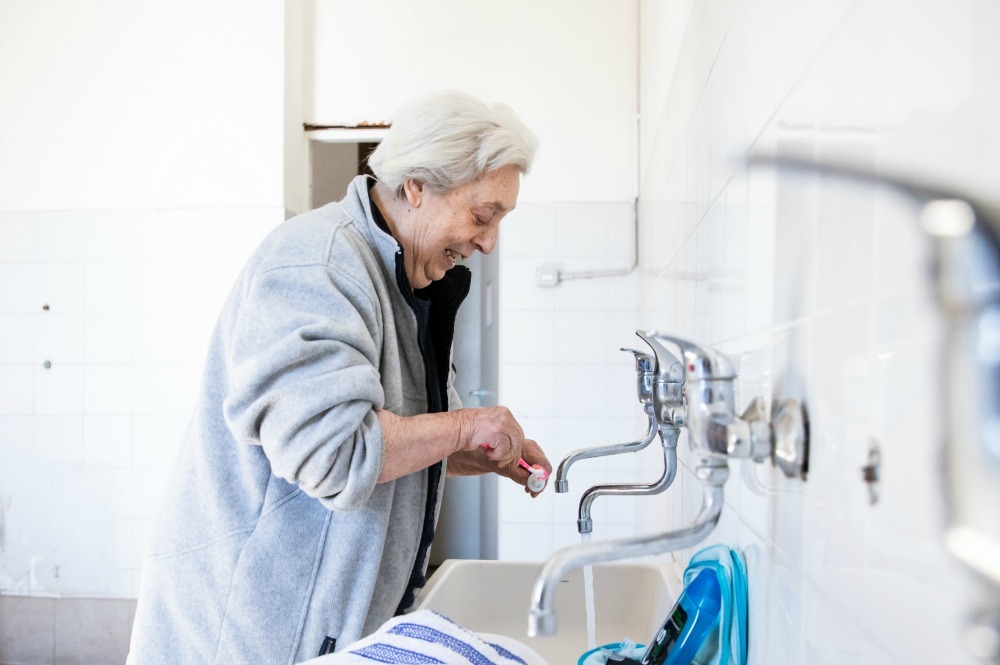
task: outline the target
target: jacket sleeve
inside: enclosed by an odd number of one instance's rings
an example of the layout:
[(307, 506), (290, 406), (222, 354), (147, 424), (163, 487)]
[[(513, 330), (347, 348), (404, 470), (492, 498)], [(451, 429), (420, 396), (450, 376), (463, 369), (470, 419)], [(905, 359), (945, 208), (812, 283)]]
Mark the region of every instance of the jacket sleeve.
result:
[(275, 475), (289, 481), (333, 510), (354, 510), (363, 506), (373, 491), (382, 465), (383, 438), (376, 412), (385, 402), (378, 368), (381, 345), (380, 312), (371, 289), (365, 289), (355, 279), (327, 265), (312, 265), (273, 269), (255, 276), (245, 294), (229, 343), (229, 391), (223, 405), (226, 422), (238, 442), (262, 446)]
[(454, 411), (462, 408), (462, 403), (461, 398), (455, 387), (456, 371), (454, 364), (450, 364), (447, 386), (448, 400), (449, 400), (448, 409), (450, 411)]

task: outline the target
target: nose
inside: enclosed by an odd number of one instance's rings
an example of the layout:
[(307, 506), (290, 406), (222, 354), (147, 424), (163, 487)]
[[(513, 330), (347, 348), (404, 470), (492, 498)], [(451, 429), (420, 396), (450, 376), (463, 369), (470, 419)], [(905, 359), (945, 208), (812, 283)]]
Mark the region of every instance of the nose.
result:
[(474, 241), (474, 242), (478, 250), (484, 254), (488, 254), (492, 252), (496, 245), (498, 237), (498, 228), (493, 227), (480, 234)]

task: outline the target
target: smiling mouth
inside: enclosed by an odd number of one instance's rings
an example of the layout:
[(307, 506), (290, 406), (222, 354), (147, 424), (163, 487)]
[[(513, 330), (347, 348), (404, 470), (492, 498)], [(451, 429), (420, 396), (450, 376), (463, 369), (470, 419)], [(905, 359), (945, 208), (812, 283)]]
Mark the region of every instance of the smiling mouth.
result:
[(445, 252), (446, 256), (453, 262), (451, 263), (457, 263), (458, 260), (463, 260), (467, 257), (459, 253), (449, 249), (446, 249)]

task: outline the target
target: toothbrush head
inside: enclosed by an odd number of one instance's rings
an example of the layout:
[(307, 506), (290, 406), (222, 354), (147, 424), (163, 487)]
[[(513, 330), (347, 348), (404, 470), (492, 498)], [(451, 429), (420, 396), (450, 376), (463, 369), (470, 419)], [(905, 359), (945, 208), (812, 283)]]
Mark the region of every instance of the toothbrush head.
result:
[(529, 470), (529, 476), (526, 485), (531, 492), (541, 492), (545, 487), (547, 483), (548, 474), (543, 468), (537, 467), (531, 467)]

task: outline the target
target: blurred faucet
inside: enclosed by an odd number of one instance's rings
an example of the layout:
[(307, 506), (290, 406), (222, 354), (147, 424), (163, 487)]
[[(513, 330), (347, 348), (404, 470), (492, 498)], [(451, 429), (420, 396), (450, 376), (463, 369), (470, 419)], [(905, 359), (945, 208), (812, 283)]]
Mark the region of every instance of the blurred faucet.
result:
[(734, 400), (735, 369), (729, 359), (714, 350), (683, 339), (651, 331), (637, 331), (638, 335), (650, 345), (657, 359), (677, 358), (667, 349), (674, 346), (680, 353), (683, 382), (675, 388), (665, 382), (658, 392), (654, 383), (652, 405), (658, 426), (671, 428), (688, 427), (691, 448), (702, 459), (694, 474), (703, 486), (701, 509), (690, 526), (660, 534), (567, 547), (558, 551), (546, 562), (533, 588), (528, 631), (529, 636), (550, 635), (556, 632), (557, 624), (553, 609), (556, 587), (565, 574), (573, 568), (598, 563), (661, 553), (693, 546), (705, 538), (717, 524), (723, 504), (723, 488), (729, 474), (728, 459), (732, 457), (763, 461), (776, 456), (775, 451), (782, 450), (787, 460), (781, 467), (787, 475), (802, 477), (805, 473), (808, 437), (804, 410), (793, 400), (782, 401), (775, 410), (775, 417), (768, 422), (761, 400), (754, 400), (742, 416), (735, 415)]
[(983, 607), (973, 610), (965, 636), (969, 652), (1000, 664), (1000, 520), (997, 509), (1000, 504), (1000, 205), (995, 188), (988, 199), (968, 191), (901, 172), (889, 173), (872, 164), (818, 161), (812, 156), (788, 154), (772, 155), (754, 155), (750, 163), (830, 176), (870, 185), (885, 186), (903, 193), (921, 206), (917, 225), (933, 241), (933, 269), (929, 272), (945, 327), (942, 356), (946, 433), (943, 470), (947, 516), (945, 544), (951, 554), (985, 582)]

